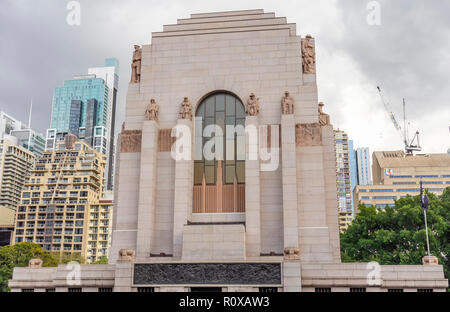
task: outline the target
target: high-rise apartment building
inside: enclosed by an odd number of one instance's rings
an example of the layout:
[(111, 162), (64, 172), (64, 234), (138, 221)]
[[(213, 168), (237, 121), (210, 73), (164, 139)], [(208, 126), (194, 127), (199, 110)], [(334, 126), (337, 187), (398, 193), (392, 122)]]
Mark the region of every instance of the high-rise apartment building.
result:
[[(111, 202), (102, 202), (103, 188), (103, 178), (106, 156), (94, 150), (85, 143), (76, 140), (75, 136), (67, 135), (64, 142), (58, 142), (55, 150), (51, 152), (45, 152), (43, 156), (37, 160), (25, 185), (18, 208), (14, 237), (14, 242), (33, 242), (39, 244), (44, 250), (55, 253), (60, 256), (77, 253), (90, 262), (107, 254), (111, 217)], [(101, 253), (92, 251), (93, 245), (102, 247)]]
[(353, 212), (351, 182), (350, 155), (349, 157), (349, 142), (347, 133), (339, 129), (334, 131), (336, 159), (337, 185), (338, 212), (339, 214), (339, 226), (341, 231), (345, 230), (351, 223), (353, 219)]
[(118, 83), (118, 61), (115, 59), (106, 59), (105, 63), (105, 67), (95, 68), (90, 68), (87, 75), (76, 76), (71, 80), (64, 81), (64, 86), (55, 88), (52, 113), (51, 126), (47, 131), (46, 140), (46, 151), (51, 151), (55, 150), (57, 143), (63, 141), (66, 135), (70, 133), (74, 135), (97, 151), (106, 155), (107, 159), (105, 171), (105, 188), (112, 190), (113, 186), (114, 164), (114, 142), (115, 120), (115, 111)]
[(360, 185), (355, 188), (354, 193), (354, 199), (356, 203), (362, 203), (368, 205), (373, 205), (380, 209), (384, 209), (387, 206), (393, 206), (395, 201), (408, 195), (416, 196), (420, 194), (420, 180), (425, 188), (434, 193), (440, 195), (446, 187), (450, 187), (450, 155), (444, 154), (414, 155), (416, 156), (407, 155), (402, 151), (382, 151), (373, 153), (373, 185)]
[[(354, 144), (353, 140), (349, 140), (349, 154), (350, 172), (350, 176), (351, 192), (352, 194), (354, 189), (358, 184), (358, 180), (357, 161), (356, 152), (354, 149)], [(353, 197), (352, 200), (352, 219), (356, 218), (355, 217), (355, 207), (353, 203)]]
[(33, 153), (11, 141), (10, 139), (5, 137), (4, 139), (0, 139), (0, 209), (5, 210), (3, 214), (4, 216), (11, 215), (13, 216), (21, 197), (21, 192), (27, 177), (27, 175), (33, 164), (35, 157)]
[(356, 150), (357, 166), (358, 181), (357, 185), (368, 185), (372, 184), (372, 174), (370, 156), (369, 148), (367, 147), (363, 147), (365, 148), (359, 148)]

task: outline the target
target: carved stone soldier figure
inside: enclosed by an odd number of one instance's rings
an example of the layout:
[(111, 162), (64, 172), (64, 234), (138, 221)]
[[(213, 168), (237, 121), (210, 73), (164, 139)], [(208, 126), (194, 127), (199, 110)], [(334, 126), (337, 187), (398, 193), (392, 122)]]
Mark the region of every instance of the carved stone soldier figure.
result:
[(134, 47), (135, 51), (133, 52), (132, 63), (131, 67), (132, 67), (131, 83), (140, 83), (141, 71), (141, 70), (142, 50), (140, 46), (136, 45)]
[(180, 115), (181, 119), (187, 119), (192, 120), (192, 106), (188, 99), (188, 97), (184, 97), (184, 99), (181, 105), (180, 111)]
[(259, 112), (259, 98), (256, 98), (254, 94), (252, 93), (251, 93), (247, 103), (246, 113), (250, 116), (256, 116)]
[(321, 102), (319, 104), (319, 110), (318, 108), (319, 114), (319, 123), (322, 127), (323, 126), (330, 124), (330, 116), (327, 114), (323, 112), (323, 108), (324, 104), (325, 103)]
[(159, 106), (158, 105), (153, 98), (147, 107), (147, 108), (145, 112), (146, 118), (148, 120), (153, 120), (157, 121), (158, 119)]
[(288, 91), (285, 91), (285, 95), (282, 99), (281, 103), (282, 107), (282, 114), (293, 114), (294, 112), (294, 101), (292, 97), (290, 96)]
[(315, 48), (313, 42), (310, 40), (312, 39), (311, 35), (307, 35), (306, 38), (301, 40), (302, 54), (303, 73), (308, 74), (315, 74)]

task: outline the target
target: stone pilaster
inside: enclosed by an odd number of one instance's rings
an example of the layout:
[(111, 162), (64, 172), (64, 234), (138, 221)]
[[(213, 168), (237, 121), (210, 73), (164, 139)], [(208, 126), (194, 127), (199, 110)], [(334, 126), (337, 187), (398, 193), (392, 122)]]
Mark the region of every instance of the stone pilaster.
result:
[(178, 126), (187, 126), (190, 130), (190, 148), (189, 152), (190, 158), (189, 160), (183, 159), (175, 161), (175, 174), (174, 207), (173, 238), (173, 256), (180, 259), (182, 255), (183, 233), (183, 229), (191, 215), (192, 211), (193, 189), (193, 168), (192, 145), (193, 136), (192, 135), (192, 121), (188, 119), (180, 119), (176, 122)]
[(284, 260), (283, 265), (283, 288), (284, 292), (301, 292), (301, 265), (300, 261), (291, 260)]
[(114, 290), (114, 292), (131, 292), (131, 287), (133, 283), (133, 276), (132, 272), (133, 268), (133, 262), (129, 261), (117, 261), (115, 267)]
[(245, 190), (245, 211), (246, 233), (246, 251), (247, 257), (259, 257), (261, 252), (261, 200), (260, 187), (261, 183), (260, 178), (260, 163), (258, 145), (258, 131), (259, 121), (257, 116), (246, 116), (246, 132), (249, 128), (251, 132), (247, 132), (246, 137), (246, 156), (245, 175), (246, 179)]
[(138, 225), (137, 232), (137, 245), (136, 256), (139, 261), (145, 260), (146, 258), (150, 257), (151, 245), (153, 240), (155, 211), (156, 188), (157, 178), (156, 174), (157, 168), (157, 151), (158, 135), (159, 125), (153, 120), (147, 120), (143, 122), (142, 135), (142, 144), (140, 168), (141, 172), (139, 183)]
[(295, 134), (295, 122), (293, 113), (288, 115), (282, 115), (281, 120), (281, 129), (282, 173), (283, 208), (284, 240), (284, 248), (299, 248), (298, 216), (297, 187), (296, 141)]

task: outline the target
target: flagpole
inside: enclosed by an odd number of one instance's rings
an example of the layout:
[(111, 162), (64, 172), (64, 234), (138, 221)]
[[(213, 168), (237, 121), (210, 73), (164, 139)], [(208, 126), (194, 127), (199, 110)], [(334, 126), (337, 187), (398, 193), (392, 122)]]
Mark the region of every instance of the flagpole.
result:
[(425, 225), (426, 229), (426, 233), (427, 247), (428, 257), (430, 257), (430, 253), (429, 238), (428, 234), (427, 219), (427, 214), (425, 209), (424, 211)]
[(432, 256), (431, 255), (430, 252), (429, 239), (427, 221), (427, 217), (428, 201), (426, 197), (426, 195), (423, 189), (423, 184), (421, 179), (420, 183), (421, 203), (421, 207), (423, 208), (424, 212), (424, 217), (426, 232), (427, 251), (428, 257)]

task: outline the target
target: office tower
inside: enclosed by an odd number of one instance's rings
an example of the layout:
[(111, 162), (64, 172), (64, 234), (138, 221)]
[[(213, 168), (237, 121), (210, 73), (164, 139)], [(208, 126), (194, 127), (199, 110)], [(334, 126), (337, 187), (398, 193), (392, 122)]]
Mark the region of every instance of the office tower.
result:
[(22, 189), (35, 158), (34, 154), (26, 149), (17, 145), (17, 139), (15, 143), (10, 140), (15, 138), (13, 137), (8, 138), (6, 137), (0, 140), (0, 226), (8, 228), (14, 225), (14, 218), (18, 203), (19, 203)]
[(104, 79), (108, 88), (108, 100), (107, 123), (107, 129), (109, 129), (109, 138), (106, 142), (106, 147), (108, 154), (108, 161), (106, 167), (106, 188), (109, 190), (113, 190), (114, 178), (115, 150), (116, 142), (115, 136), (116, 126), (115, 128), (117, 94), (118, 90), (119, 78), (118, 74), (119, 72), (119, 61), (114, 58), (107, 58), (104, 63), (104, 67), (88, 68), (88, 74), (93, 74), (100, 78)]
[[(55, 253), (60, 256), (77, 253), (87, 260), (92, 261), (98, 260), (97, 255), (101, 257), (105, 253), (99, 253), (93, 254), (90, 246), (99, 244), (109, 232), (111, 211), (111, 202), (101, 203), (103, 192), (103, 176), (106, 159), (105, 155), (94, 150), (84, 142), (77, 141), (75, 136), (67, 135), (64, 142), (58, 142), (55, 150), (51, 152), (45, 152), (42, 157), (37, 160), (23, 191), (17, 213), (14, 238), (14, 242), (33, 242), (39, 244), (44, 250)], [(105, 238), (106, 246), (103, 251), (107, 253), (109, 237)]]
[(339, 226), (341, 231), (345, 230), (351, 223), (353, 218), (353, 211), (351, 185), (351, 171), (350, 167), (349, 144), (348, 136), (346, 132), (339, 130), (334, 130), (336, 161), (337, 183), (338, 212), (339, 214)]
[(105, 59), (105, 67), (93, 68), (89, 68), (87, 75), (76, 76), (71, 80), (64, 81), (64, 86), (55, 88), (52, 113), (51, 128), (47, 130), (46, 143), (46, 151), (51, 151), (55, 149), (57, 142), (64, 141), (64, 137), (69, 133), (76, 135), (79, 139), (95, 149), (97, 151), (107, 155), (107, 162), (105, 170), (105, 188), (109, 190), (113, 190), (114, 160), (114, 147), (115, 113), (118, 84), (118, 69), (119, 64), (116, 59)]
[(373, 153), (373, 184), (369, 185), (360, 185), (355, 188), (354, 193), (354, 198), (356, 203), (362, 203), (368, 205), (373, 205), (380, 209), (394, 205), (394, 201), (409, 195), (415, 196), (420, 194), (420, 181), (423, 181), (423, 186), (431, 192), (440, 195), (446, 187), (450, 187), (450, 155), (446, 154), (436, 154), (408, 156), (402, 151), (380, 151)]
[(9, 115), (2, 111), (0, 111), (0, 139), (4, 137), (4, 135), (10, 135), (11, 131), (16, 130), (22, 130), (27, 128), (26, 124), (25, 124)]
[(369, 149), (370, 148), (367, 147), (363, 148), (358, 148), (356, 152), (357, 162), (358, 184), (361, 185), (368, 185), (372, 184), (372, 174)]
[(35, 154), (35, 157), (40, 157), (44, 151), (45, 145), (45, 140), (42, 134), (40, 134), (33, 130), (28, 127), (27, 125), (3, 112), (0, 112), (0, 139), (6, 137), (17, 145), (25, 148), (31, 151)]

